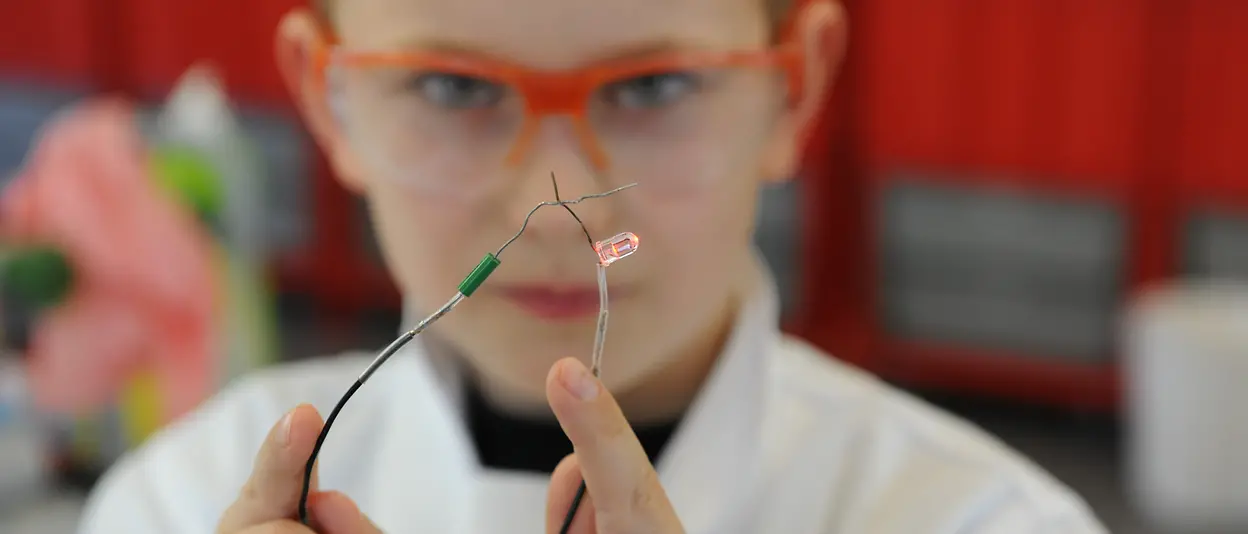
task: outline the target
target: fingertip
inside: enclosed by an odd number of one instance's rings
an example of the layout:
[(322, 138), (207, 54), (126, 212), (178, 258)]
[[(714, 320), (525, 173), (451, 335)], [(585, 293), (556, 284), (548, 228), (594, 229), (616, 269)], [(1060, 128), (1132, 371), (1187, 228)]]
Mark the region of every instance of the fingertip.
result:
[(359, 532), (363, 521), (362, 513), (352, 500), (343, 493), (335, 491), (327, 491), (310, 494), (308, 505), (313, 519), (318, 527), (327, 533), (352, 533)]
[(312, 492), (308, 497), (308, 501), (309, 509), (316, 514), (330, 514), (343, 511), (350, 512), (358, 511), (353, 501), (342, 492), (334, 490)]
[(571, 357), (567, 357), (557, 361), (551, 368), (548, 374), (546, 382), (546, 390), (548, 401), (553, 403), (557, 398), (561, 398), (567, 395), (567, 389), (564, 385), (562, 377), (567, 375), (569, 371), (573, 371), (585, 368), (578, 358)]
[(574, 452), (565, 457), (556, 467), (552, 472), (551, 478), (552, 480), (551, 484), (552, 488), (558, 485), (557, 483), (567, 483), (571, 480), (571, 484), (574, 488), (581, 483), (581, 476), (579, 460)]
[(555, 362), (555, 363), (551, 368), (547, 378), (547, 384), (557, 384), (558, 378), (567, 368), (567, 366), (574, 366), (573, 369), (578, 367), (583, 369), (584, 365), (578, 358), (572, 357), (565, 357)]
[(552, 386), (556, 385), (560, 367), (566, 359), (566, 357), (555, 362), (548, 371), (545, 384), (548, 400), (554, 390)]
[(568, 532), (590, 532), (594, 519), (594, 512), (589, 495), (584, 495), (576, 511), (571, 509), (583, 482), (579, 460), (574, 453), (564, 458), (552, 472), (550, 485), (548, 491), (546, 521), (548, 533), (558, 533), (570, 513), (576, 515)]
[(301, 403), (294, 410), (295, 413), (300, 414), (300, 417), (306, 418), (314, 420), (318, 423), (323, 423), (323, 419), (315, 406), (307, 403)]
[(561, 515), (571, 503), (583, 480), (579, 462), (575, 454), (570, 454), (563, 459), (552, 472), (548, 492), (548, 501), (554, 508), (554, 512)]
[(292, 448), (301, 449), (309, 447), (308, 443), (314, 443), (322, 429), (324, 422), (316, 408), (308, 404), (300, 404), (290, 414), (290, 424), (289, 437)]

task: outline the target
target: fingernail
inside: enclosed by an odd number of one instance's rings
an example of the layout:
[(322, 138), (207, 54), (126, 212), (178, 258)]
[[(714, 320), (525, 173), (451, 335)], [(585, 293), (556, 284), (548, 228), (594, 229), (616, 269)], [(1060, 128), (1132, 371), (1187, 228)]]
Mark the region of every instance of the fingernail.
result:
[(284, 447), (289, 445), (291, 441), (292, 425), (294, 410), (293, 410), (285, 414), (280, 423), (276, 438), (279, 445)]
[(563, 365), (561, 372), (561, 381), (566, 389), (576, 397), (583, 401), (593, 400), (599, 394), (599, 385), (597, 380), (579, 361), (569, 361)]

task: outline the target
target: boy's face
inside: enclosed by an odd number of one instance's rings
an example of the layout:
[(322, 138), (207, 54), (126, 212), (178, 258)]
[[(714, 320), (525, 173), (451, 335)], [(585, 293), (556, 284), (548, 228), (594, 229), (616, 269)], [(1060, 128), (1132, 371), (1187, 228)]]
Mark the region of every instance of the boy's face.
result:
[[(603, 378), (613, 388), (626, 388), (718, 335), (730, 317), (750, 260), (757, 189), (765, 182), (785, 179), (793, 170), (801, 127), (811, 113), (809, 102), (790, 106), (781, 72), (762, 68), (700, 68), (696, 65), (610, 79), (594, 88), (581, 123), (562, 116), (537, 120), (522, 149), (516, 149), (532, 94), (491, 76), (431, 67), (438, 58), (483, 59), (539, 70), (583, 69), (612, 60), (637, 62), (675, 52), (763, 50), (771, 45), (771, 26), (760, 0), (340, 0), (333, 13), (339, 43), (348, 50), (425, 53), (424, 63), (331, 69), (332, 113), (312, 87), (306, 63), (288, 55), (283, 65), (301, 96), (309, 121), (346, 185), (367, 197), (386, 259), (411, 306), (425, 314), (441, 305), (486, 252), (493, 252), (520, 228), (528, 211), (541, 201), (553, 200), (551, 172), (557, 177), (561, 198), (567, 199), (636, 182), (638, 187), (572, 207), (597, 241), (627, 230), (641, 236), (640, 252), (610, 267), (610, 321)], [(483, 287), (432, 330), (466, 357), (486, 381), (512, 393), (541, 399), (546, 371), (559, 357), (589, 355), (597, 320), (596, 257), (576, 221), (565, 210), (545, 207), (534, 215), (523, 236), (501, 256), (502, 264)], [(304, 47), (313, 39), (311, 25), (295, 16), (284, 24), (278, 50)], [(820, 94), (829, 56), (812, 45), (818, 55), (807, 72), (808, 92)], [(596, 147), (605, 160), (588, 156)]]

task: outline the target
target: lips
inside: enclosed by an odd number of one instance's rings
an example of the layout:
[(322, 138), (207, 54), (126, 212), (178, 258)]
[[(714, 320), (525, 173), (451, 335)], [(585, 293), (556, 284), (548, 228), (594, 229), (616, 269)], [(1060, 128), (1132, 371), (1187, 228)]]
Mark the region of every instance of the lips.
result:
[[(574, 320), (596, 315), (599, 310), (599, 296), (597, 287), (565, 288), (550, 286), (515, 286), (502, 289), (499, 294), (533, 316), (548, 320)], [(617, 288), (610, 288), (612, 298), (616, 297)]]

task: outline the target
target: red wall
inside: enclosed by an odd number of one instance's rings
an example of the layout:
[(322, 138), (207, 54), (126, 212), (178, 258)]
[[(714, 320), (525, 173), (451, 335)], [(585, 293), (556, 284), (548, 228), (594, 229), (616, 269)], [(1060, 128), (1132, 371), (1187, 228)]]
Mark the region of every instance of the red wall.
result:
[[(1080, 361), (1041, 350), (995, 348), (985, 344), (911, 339), (890, 331), (882, 317), (890, 282), (881, 274), (897, 266), (883, 264), (882, 227), (892, 224), (877, 208), (905, 172), (907, 183), (922, 182), (949, 191), (1006, 193), (1022, 198), (1057, 198), (1094, 206), (1123, 216), (1120, 302), (1143, 285), (1182, 274), (1183, 227), (1190, 215), (1217, 205), (1221, 212), (1248, 215), (1248, 7), (1248, 3), (1231, 1), (1045, 0), (851, 0), (853, 50), (839, 98), (838, 134), (823, 139), (840, 158), (807, 180), (810, 190), (806, 319), (797, 330), (841, 356), (903, 383), (1090, 409), (1110, 409), (1117, 403), (1117, 380), (1112, 346), (1097, 357)], [(1028, 243), (1041, 241), (1049, 229), (1018, 237)]]
[(98, 37), (96, 29), (97, 18), (89, 0), (8, 0), (0, 8), (0, 68), (13, 75), (58, 83), (80, 84), (92, 81), (97, 74), (92, 48)]
[[(1005, 191), (1021, 199), (1054, 198), (1091, 204), (1123, 218), (1120, 301), (1142, 286), (1180, 273), (1188, 220), (1208, 212), (1248, 214), (1248, 2), (1229, 0), (846, 0), (851, 20), (851, 54), (809, 159), (803, 183), (805, 217), (804, 304), (791, 328), (845, 359), (902, 382), (1091, 409), (1111, 409), (1118, 398), (1113, 350), (1080, 361), (1042, 350), (1003, 349), (969, 343), (925, 341), (892, 334), (882, 317), (891, 285), (883, 274), (896, 266), (882, 260), (889, 246), (881, 237), (892, 222), (878, 211), (903, 182), (968, 193)], [(17, 0), (0, 9), (0, 71), (146, 96), (161, 94), (194, 59), (210, 58), (223, 69), (230, 89), (244, 102), (291, 110), (272, 61), (271, 39), (280, 15), (301, 0)], [(278, 261), (277, 269), (288, 288), (315, 292), (326, 304), (349, 310), (396, 298), (380, 266), (365, 256), (352, 199), (333, 182), (319, 157), (312, 181), (315, 240)], [(1049, 231), (1044, 228), (1019, 240), (1038, 243)]]

